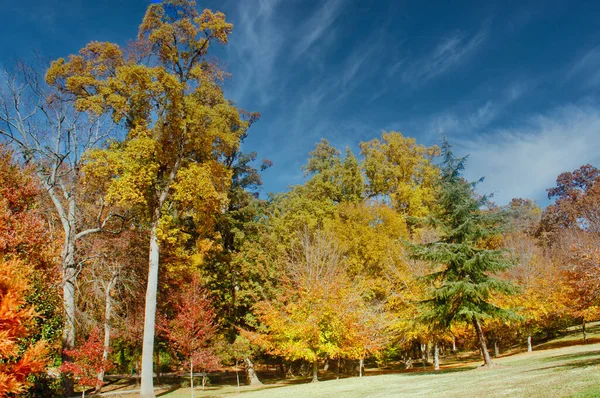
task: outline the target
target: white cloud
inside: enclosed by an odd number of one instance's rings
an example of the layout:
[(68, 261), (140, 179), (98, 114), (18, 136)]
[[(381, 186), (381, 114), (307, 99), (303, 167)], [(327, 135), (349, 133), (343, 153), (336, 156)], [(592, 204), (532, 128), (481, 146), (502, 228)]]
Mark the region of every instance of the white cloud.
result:
[(329, 0), (324, 3), (306, 23), (301, 26), (300, 31), (301, 38), (298, 42), (294, 44), (295, 48), (294, 49), (293, 58), (296, 59), (306, 52), (321, 39), (321, 37), (330, 31), (330, 27), (337, 19), (341, 11), (343, 3), (343, 0)]
[(598, 86), (600, 83), (600, 46), (597, 46), (586, 53), (573, 65), (567, 76), (569, 79), (578, 78), (584, 80), (584, 84), (587, 86)]
[(600, 111), (594, 107), (580, 107), (571, 105), (558, 108), (544, 114), (532, 117), (523, 126), (492, 131), (472, 139), (451, 139), (456, 145), (457, 155), (470, 153), (466, 175), (471, 180), (484, 176), (485, 180), (477, 190), (482, 193), (494, 193), (494, 200), (499, 204), (506, 204), (514, 197), (532, 198), (544, 203), (546, 195), (545, 190), (553, 186), (557, 175), (565, 171), (571, 171), (586, 163), (598, 164), (600, 160)]
[(483, 28), (470, 38), (461, 33), (454, 34), (446, 38), (437, 45), (430, 53), (415, 61), (408, 67), (404, 71), (401, 76), (403, 82), (414, 85), (422, 83), (432, 79), (461, 64), (484, 42), (487, 36), (487, 29)]
[(243, 105), (248, 103), (255, 107), (263, 107), (272, 101), (276, 90), (276, 63), (281, 53), (285, 38), (277, 24), (276, 10), (281, 0), (260, 0), (257, 8), (255, 2), (246, 1), (240, 3), (236, 10), (237, 14), (231, 19), (236, 21), (233, 34), (230, 43), (227, 47), (227, 51), (232, 53), (229, 58), (235, 60), (235, 78), (229, 83), (231, 90), (231, 96)]

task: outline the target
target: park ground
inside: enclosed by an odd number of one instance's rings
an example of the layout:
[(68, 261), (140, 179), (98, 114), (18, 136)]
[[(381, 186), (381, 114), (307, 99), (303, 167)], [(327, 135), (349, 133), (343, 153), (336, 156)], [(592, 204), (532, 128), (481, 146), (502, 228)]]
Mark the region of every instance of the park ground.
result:
[[(480, 367), (481, 362), (476, 357), (449, 360), (442, 364), (442, 370), (418, 369), (408, 372), (385, 373), (377, 369), (369, 369), (363, 378), (357, 377), (322, 381), (318, 383), (308, 383), (309, 378), (301, 378), (271, 381), (260, 387), (240, 387), (229, 385), (211, 385), (203, 391), (201, 387), (195, 389), (195, 397), (213, 397), (274, 398), (327, 397), (468, 397), (600, 397), (600, 325), (596, 324), (588, 335), (588, 341), (584, 344), (580, 334), (574, 327), (560, 338), (535, 346), (532, 353), (522, 352), (522, 348), (517, 348), (495, 359), (495, 368), (485, 369)], [(172, 385), (169, 389), (157, 390), (157, 396), (168, 398), (190, 398), (190, 389)], [(110, 394), (114, 397), (135, 397), (135, 394)]]

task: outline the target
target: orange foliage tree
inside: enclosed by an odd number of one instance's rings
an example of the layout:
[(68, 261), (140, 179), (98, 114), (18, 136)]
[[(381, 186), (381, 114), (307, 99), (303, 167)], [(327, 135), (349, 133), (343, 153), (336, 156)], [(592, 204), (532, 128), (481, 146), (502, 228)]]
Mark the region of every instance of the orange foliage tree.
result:
[(36, 316), (34, 309), (26, 304), (25, 299), (29, 285), (28, 276), (30, 269), (23, 263), (15, 259), (6, 261), (0, 260), (0, 397), (21, 393), (25, 391), (29, 384), (26, 378), (31, 374), (38, 373), (44, 371), (48, 362), (46, 342), (40, 341), (28, 346), (21, 352), (20, 341), (31, 334), (30, 326)]
[(26, 302), (31, 285), (30, 277), (34, 266), (40, 266), (48, 262), (48, 242), (43, 221), (38, 210), (36, 198), (38, 191), (35, 181), (27, 170), (23, 170), (13, 161), (11, 152), (0, 145), (0, 397), (24, 392), (29, 385), (27, 377), (32, 374), (42, 372), (48, 363), (47, 355), (48, 349), (45, 341), (32, 342), (30, 338), (35, 334), (33, 328), (37, 315), (34, 308)]

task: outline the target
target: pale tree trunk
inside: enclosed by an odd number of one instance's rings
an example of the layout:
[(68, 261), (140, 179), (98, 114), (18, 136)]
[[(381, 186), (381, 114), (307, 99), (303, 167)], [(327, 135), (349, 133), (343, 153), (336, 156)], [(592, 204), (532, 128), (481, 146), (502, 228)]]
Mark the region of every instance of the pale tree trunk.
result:
[(313, 363), (313, 374), (312, 381), (310, 381), (314, 383), (318, 382), (318, 362), (316, 359)]
[(238, 365), (238, 361), (236, 358), (235, 367), (236, 373), (236, 377), (238, 392), (239, 392), (240, 385), (239, 374)]
[[(64, 324), (63, 326), (62, 357), (62, 362), (71, 361), (71, 357), (64, 353), (64, 350), (72, 350), (75, 346), (75, 289), (77, 274), (75, 263), (75, 243), (71, 233), (71, 227), (65, 227), (65, 241), (63, 251), (63, 278), (62, 282), (63, 292)], [(63, 392), (65, 396), (72, 396), (74, 392), (74, 383), (71, 377), (65, 377), (63, 380)]]
[(193, 370), (193, 361), (190, 357), (190, 382), (191, 394), (191, 398), (194, 398), (194, 389)]
[(497, 357), (501, 354), (500, 353), (498, 342), (496, 339), (494, 342), (495, 357)]
[(434, 370), (438, 370), (440, 369), (439, 358), (439, 346), (437, 342), (435, 342), (434, 347)]
[(359, 377), (363, 377), (364, 358), (365, 357), (361, 357), (359, 361)]
[(147, 287), (145, 307), (145, 317), (143, 339), (142, 364), (141, 385), (140, 396), (143, 398), (154, 398), (153, 371), (153, 355), (155, 332), (155, 323), (157, 296), (159, 263), (160, 250), (157, 235), (158, 222), (160, 217), (155, 216), (151, 230), (149, 257), (149, 267)]
[(262, 383), (259, 379), (255, 370), (253, 362), (251, 361), (249, 357), (245, 357), (244, 360), (246, 374), (247, 384), (250, 385), (262, 385)]
[(456, 339), (454, 335), (452, 338), (452, 352), (455, 353), (457, 352), (456, 341)]
[(487, 347), (484, 334), (479, 321), (475, 316), (472, 320), (479, 340), (481, 352), (483, 357), (485, 366), (490, 368), (493, 364), (490, 356)]
[(582, 328), (583, 338), (583, 342), (586, 343), (587, 338), (586, 327), (586, 323), (585, 318), (582, 322)]
[(532, 339), (531, 335), (528, 335), (527, 338), (527, 343), (528, 347), (527, 351), (530, 352), (532, 352)]
[[(102, 358), (105, 364), (108, 359), (108, 355), (110, 347), (111, 331), (111, 323), (110, 325), (112, 310), (112, 301), (111, 294), (113, 286), (116, 280), (116, 275), (113, 275), (111, 279), (105, 288), (105, 305), (104, 328), (104, 345)], [(101, 382), (96, 389), (96, 393), (100, 393), (104, 379), (104, 373), (105, 375), (104, 368), (98, 375), (98, 380)]]

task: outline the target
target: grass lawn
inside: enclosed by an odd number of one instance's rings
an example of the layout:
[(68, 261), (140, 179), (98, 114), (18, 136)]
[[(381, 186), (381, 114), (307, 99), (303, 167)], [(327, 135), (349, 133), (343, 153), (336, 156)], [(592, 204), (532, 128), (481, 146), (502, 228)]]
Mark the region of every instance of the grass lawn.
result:
[[(581, 344), (580, 336), (573, 335), (539, 345), (534, 352), (509, 355), (495, 359), (496, 366), (491, 369), (478, 368), (482, 361), (448, 365), (440, 371), (415, 371), (399, 373), (368, 376), (326, 381), (315, 383), (304, 383), (306, 379), (282, 381), (256, 388), (242, 387), (238, 390), (235, 386), (212, 386), (203, 391), (195, 389), (195, 397), (235, 397), (252, 398), (339, 397), (477, 397), (600, 397), (600, 335), (594, 333), (590, 335), (590, 344)], [(190, 398), (190, 388), (178, 388), (171, 391), (161, 391), (158, 396), (172, 398)]]

